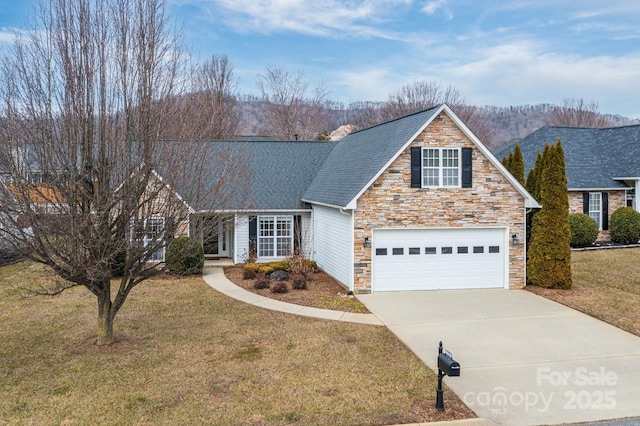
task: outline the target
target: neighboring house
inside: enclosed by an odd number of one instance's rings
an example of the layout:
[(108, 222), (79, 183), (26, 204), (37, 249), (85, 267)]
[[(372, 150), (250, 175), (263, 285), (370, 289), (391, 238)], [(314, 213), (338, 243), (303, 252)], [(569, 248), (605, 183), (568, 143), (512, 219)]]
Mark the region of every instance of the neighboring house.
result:
[[(339, 142), (263, 141), (209, 142), (213, 144), (231, 144), (247, 154), (247, 166), (252, 172), (246, 195), (250, 205), (241, 205), (241, 199), (231, 200), (217, 211), (204, 211), (193, 205), (191, 234), (202, 241), (209, 253), (232, 258), (237, 264), (255, 256), (259, 262), (280, 259), (297, 250), (316, 261), (320, 267), (354, 292), (473, 288), (519, 288), (525, 286), (525, 220), (527, 209), (541, 207), (445, 104), (434, 108), (349, 134)], [(219, 232), (206, 236), (194, 224), (203, 220), (219, 221)], [(215, 185), (216, 175), (211, 173), (211, 185)]]
[(534, 166), (538, 150), (543, 150), (545, 143), (555, 144), (557, 140), (561, 140), (565, 155), (565, 159), (570, 213), (577, 212), (588, 214), (598, 223), (600, 231), (599, 240), (607, 240), (609, 236), (609, 221), (612, 213), (620, 207), (627, 206), (640, 210), (637, 198), (640, 188), (640, 125), (610, 128), (591, 128), (543, 127), (522, 139), (511, 141), (495, 150), (494, 154), (499, 158), (508, 155), (514, 148), (516, 143), (520, 143), (525, 165), (525, 174)]

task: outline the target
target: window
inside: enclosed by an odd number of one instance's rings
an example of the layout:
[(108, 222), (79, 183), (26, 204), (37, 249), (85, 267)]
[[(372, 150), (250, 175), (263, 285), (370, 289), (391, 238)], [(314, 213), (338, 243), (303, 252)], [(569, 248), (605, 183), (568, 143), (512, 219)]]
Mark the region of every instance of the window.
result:
[(458, 246), (457, 249), (457, 253), (460, 254), (468, 254), (468, 247), (464, 246)]
[(435, 247), (425, 247), (425, 253), (426, 255), (433, 254), (437, 254), (437, 248)]
[(489, 253), (499, 253), (500, 251), (500, 247), (498, 246), (489, 246)]
[(381, 256), (386, 256), (387, 254), (387, 248), (376, 248), (376, 255)]
[(404, 253), (404, 249), (402, 248), (393, 248), (392, 250), (392, 254), (395, 255), (403, 255)]
[(138, 247), (150, 248), (159, 247), (150, 256), (148, 260), (154, 262), (163, 262), (165, 255), (165, 248), (162, 242), (164, 237), (165, 223), (165, 218), (161, 217), (153, 217), (155, 218), (138, 219), (135, 225), (132, 234), (133, 239), (140, 244)]
[(479, 254), (484, 253), (484, 246), (474, 246), (473, 249), (473, 253), (475, 254)]
[(598, 225), (599, 229), (602, 229), (602, 193), (596, 192), (593, 193), (589, 193), (589, 207), (588, 214), (591, 218), (595, 220)]
[(460, 184), (460, 150), (456, 148), (423, 148), (422, 155), (423, 178), (422, 187), (458, 187)]
[(258, 253), (259, 257), (284, 257), (290, 255), (293, 247), (293, 216), (260, 216), (258, 219)]
[(453, 251), (452, 247), (442, 247), (441, 250), (441, 254), (452, 254), (453, 252)]
[(418, 247), (410, 247), (409, 250), (409, 255), (419, 255), (420, 253), (420, 248)]

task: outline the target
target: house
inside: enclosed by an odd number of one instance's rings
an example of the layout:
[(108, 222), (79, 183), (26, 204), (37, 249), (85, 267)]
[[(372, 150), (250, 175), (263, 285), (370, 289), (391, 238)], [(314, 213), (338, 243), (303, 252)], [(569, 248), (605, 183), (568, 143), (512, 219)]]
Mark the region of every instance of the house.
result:
[[(210, 142), (219, 146), (230, 145), (247, 155), (246, 167), (252, 171), (244, 197), (232, 197), (215, 211), (204, 211), (193, 205), (190, 233), (201, 240), (209, 253), (232, 258), (237, 264), (255, 256), (258, 261), (281, 260), (297, 248), (350, 290), (356, 292), (480, 288), (519, 288), (525, 286), (525, 221), (527, 209), (541, 207), (446, 105), (436, 107), (350, 134), (339, 142), (261, 141)], [(204, 220), (218, 221), (218, 233), (199, 233), (197, 224)], [(215, 185), (216, 175), (211, 173), (211, 185)]]
[(495, 150), (496, 157), (501, 158), (513, 150), (516, 143), (520, 143), (525, 165), (525, 174), (534, 166), (538, 150), (543, 150), (545, 143), (555, 144), (560, 139), (564, 148), (570, 213), (578, 212), (588, 214), (597, 222), (600, 230), (599, 240), (607, 240), (609, 236), (609, 221), (612, 213), (620, 207), (629, 206), (639, 211), (640, 207), (636, 196), (640, 188), (640, 164), (637, 160), (640, 155), (640, 125), (609, 128), (577, 128), (546, 126), (541, 128), (522, 139), (513, 140)]

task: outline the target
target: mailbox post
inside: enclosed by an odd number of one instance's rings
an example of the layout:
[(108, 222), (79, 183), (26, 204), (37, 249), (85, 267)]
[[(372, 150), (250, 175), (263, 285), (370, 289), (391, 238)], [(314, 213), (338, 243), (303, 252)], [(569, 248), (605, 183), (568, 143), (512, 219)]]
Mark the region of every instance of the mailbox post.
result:
[(436, 398), (436, 409), (439, 411), (445, 411), (443, 397), (442, 379), (446, 375), (453, 377), (460, 376), (460, 364), (452, 358), (451, 354), (447, 352), (443, 352), (443, 344), (440, 340), (438, 352), (438, 386), (436, 390), (437, 393)]

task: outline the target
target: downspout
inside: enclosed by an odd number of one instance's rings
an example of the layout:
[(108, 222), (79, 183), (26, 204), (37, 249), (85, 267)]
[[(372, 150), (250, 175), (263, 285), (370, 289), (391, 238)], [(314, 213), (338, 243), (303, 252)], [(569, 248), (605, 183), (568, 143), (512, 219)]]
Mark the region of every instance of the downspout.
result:
[(339, 212), (344, 215), (350, 216), (350, 257), (349, 282), (350, 280), (349, 287), (349, 291), (352, 292), (354, 291), (354, 259), (355, 244), (354, 241), (354, 220), (353, 209), (350, 213), (346, 212), (344, 208), (338, 208)]

